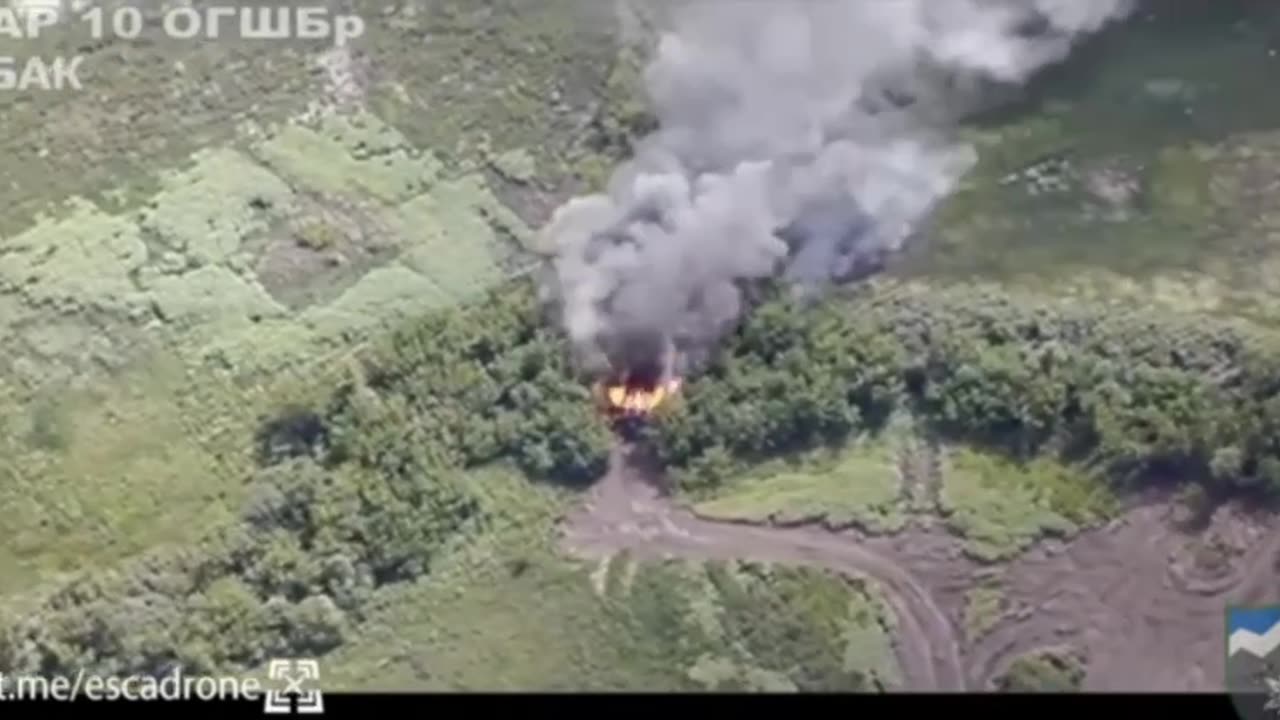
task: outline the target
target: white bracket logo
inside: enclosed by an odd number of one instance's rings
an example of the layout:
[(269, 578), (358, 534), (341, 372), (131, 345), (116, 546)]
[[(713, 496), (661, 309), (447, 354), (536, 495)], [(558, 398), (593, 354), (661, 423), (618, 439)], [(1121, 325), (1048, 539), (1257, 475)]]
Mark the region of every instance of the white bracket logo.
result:
[[(268, 667), (268, 674), (271, 679), (285, 680), (285, 688), (281, 690), (268, 690), (265, 696), (264, 709), (265, 714), (322, 714), (324, 710), (322, 695), (319, 689), (304, 690), (303, 685), (308, 681), (318, 681), (320, 674), (317, 660), (293, 659), (272, 659)], [(295, 697), (297, 701), (295, 706), (292, 701)]]

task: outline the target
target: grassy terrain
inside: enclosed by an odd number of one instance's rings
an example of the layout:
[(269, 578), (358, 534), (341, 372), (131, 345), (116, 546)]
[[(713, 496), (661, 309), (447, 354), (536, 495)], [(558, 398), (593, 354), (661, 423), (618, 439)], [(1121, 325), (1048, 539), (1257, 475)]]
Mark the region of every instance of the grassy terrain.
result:
[(431, 581), (405, 586), (379, 600), (360, 636), (326, 659), (326, 679), (333, 687), (544, 690), (758, 689), (785, 690), (852, 687), (864, 682), (892, 687), (899, 677), (888, 639), (893, 617), (871, 587), (813, 571), (751, 565), (639, 562), (620, 556), (601, 566), (607, 574), (592, 581), (597, 568), (567, 561), (555, 550), (552, 520), (567, 498), (511, 474), (494, 472), (480, 484), (487, 514), (495, 518), (489, 531), (458, 546), (434, 569)]
[(1152, 20), (1123, 27), (1083, 46), (1070, 63), (1043, 76), (1030, 100), (975, 122), (967, 134), (980, 150), (980, 162), (939, 216), (936, 237), (908, 268), (909, 273), (989, 278), (1102, 299), (1112, 298), (1272, 318), (1280, 303), (1273, 277), (1278, 249), (1274, 232), (1274, 198), (1257, 190), (1273, 173), (1280, 104), (1273, 101), (1243, 102), (1246, 97), (1273, 97), (1265, 91), (1276, 62), (1269, 45), (1280, 20), (1274, 7), (1238, 2), (1181, 4), (1150, 2)]
[[(186, 394), (186, 377), (177, 361), (155, 363), (121, 376), (122, 383), (77, 393), (59, 392), (33, 407), (29, 417), (13, 417), (19, 432), (9, 440), (10, 474), (0, 488), (0, 497), (9, 509), (0, 525), (5, 540), (0, 558), (0, 593), (25, 588), (46, 572), (69, 571), (97, 562), (112, 562), (156, 544), (179, 541), (226, 520), (224, 497), (240, 485), (218, 472), (224, 464), (200, 442), (206, 434), (193, 427), (179, 399)], [(232, 423), (235, 415), (223, 415), (221, 422)]]
[[(247, 671), (285, 653), (321, 656), (359, 687), (376, 675), (434, 688), (787, 688), (799, 690), (891, 688), (901, 683), (889, 640), (894, 621), (873, 587), (826, 573), (751, 564), (610, 563), (603, 579), (557, 552), (555, 519), (574, 495), (551, 484), (573, 463), (588, 464), (594, 478), (600, 448), (583, 447), (597, 423), (580, 398), (556, 398), (580, 390), (554, 361), (549, 340), (531, 320), (528, 292), (493, 293), (485, 303), (418, 318), (363, 356), (355, 379), (335, 386), (314, 422), (301, 410), (266, 423), (259, 434), (268, 449), (245, 479), (234, 514), (193, 537), (154, 547), (124, 563), (74, 573), (67, 581), (30, 590), (5, 606), (0, 624), (0, 666), (30, 672), (85, 666), (104, 673), (150, 672), (173, 660), (204, 670)], [(544, 437), (510, 431), (552, 423)], [(405, 639), (413, 640), (404, 655), (384, 655)], [(371, 671), (360, 653), (377, 652)]]
[(393, 8), (371, 0), (357, 0), (342, 9), (365, 18), (366, 31), (345, 54), (320, 41), (254, 41), (222, 36), (215, 41), (165, 39), (154, 10), (140, 38), (90, 40), (87, 22), (71, 22), (43, 31), (38, 39), (4, 40), (4, 46), (20, 57), (83, 54), (82, 92), (6, 93), (0, 105), (8, 129), (2, 149), (9, 160), (1, 176), (9, 202), (0, 232), (16, 232), (35, 222), (54, 203), (79, 196), (120, 209), (135, 207), (158, 190), (162, 172), (186, 165), (193, 152), (234, 142), (255, 126), (267, 126), (328, 106), (366, 103), (381, 118), (405, 132), (417, 147), (436, 149), (456, 164), (479, 168), (490, 155), (526, 148), (550, 164), (538, 166), (541, 177), (555, 185), (567, 181), (565, 156), (586, 159), (594, 136), (589, 127), (599, 112), (601, 92), (614, 67), (619, 40), (612, 7), (582, 0), (497, 1), (481, 7), (455, 0), (405, 3)]
[(972, 587), (966, 594), (964, 612), (964, 629), (966, 642), (974, 643), (999, 623), (1005, 610), (1006, 601), (1002, 590), (996, 583), (989, 582)]
[[(609, 4), (572, 0), (408, 4), (392, 12), (359, 0), (371, 30), (348, 59), (358, 87), (340, 92), (314, 62), (324, 48), (253, 43), (99, 43), (90, 49), (89, 93), (1, 96), (0, 176), (8, 202), (0, 230), (0, 489), (0, 630), (25, 618), (58, 661), (80, 662), (69, 646), (108, 630), (131, 644), (101, 653), (140, 654), (180, 631), (192, 658), (203, 663), (236, 630), (217, 662), (251, 665), (257, 637), (282, 631), (296, 647), (336, 647), (323, 661), (327, 683), (364, 689), (892, 689), (900, 680), (891, 650), (893, 617), (872, 587), (814, 571), (752, 565), (639, 563), (620, 556), (596, 568), (569, 563), (554, 548), (554, 519), (576, 495), (499, 466), (474, 467), (445, 479), (465, 489), (469, 521), (442, 529), (409, 510), (362, 529), (396, 541), (431, 541), (430, 573), (383, 582), (337, 613), (329, 571), (350, 557), (309, 557), (309, 542), (285, 533), (244, 538), (245, 512), (272, 484), (254, 483), (254, 431), (281, 407), (319, 403), (352, 367), (351, 350), (407, 317), (464, 304), (524, 265), (536, 225), (559, 195), (599, 181), (643, 120), (632, 66), (621, 60)], [(1174, 54), (1148, 33), (1097, 49), (1108, 71), (1056, 78), (1035, 112), (993, 119), (970, 130), (984, 161), (942, 214), (936, 240), (907, 273), (964, 284), (973, 276), (1107, 302), (1225, 313), (1275, 323), (1280, 219), (1268, 188), (1280, 157), (1270, 71), (1258, 67), (1274, 11), (1244, 21), (1194, 22)], [(956, 448), (943, 468), (938, 504), (974, 555), (990, 561), (1010, 557), (1047, 533), (1064, 533), (1110, 516), (1117, 502), (1097, 481), (1046, 461), (1017, 464)], [(891, 533), (905, 523), (904, 492), (921, 511), (934, 503), (897, 479), (895, 448), (869, 443), (828, 461), (758, 474), (699, 504), (703, 514), (729, 519), (821, 520)], [(1003, 684), (1009, 688), (1079, 686), (1078, 662), (1046, 654), (1017, 661)], [(332, 523), (360, 515), (352, 494), (369, 493), (377, 507), (405, 500), (371, 471), (339, 473)], [(978, 635), (999, 607), (999, 590), (984, 585), (971, 592), (967, 625)], [(463, 420), (421, 412), (435, 401), (425, 390), (412, 420), (388, 426), (448, 434)], [(293, 589), (297, 576), (317, 585), (284, 610), (253, 595)], [(405, 396), (436, 374), (466, 384), (462, 366), (410, 376)], [(198, 579), (221, 564), (254, 569), (197, 589)], [(398, 544), (360, 546), (378, 561)]]
[[(275, 389), (251, 393), (253, 385), (280, 386), (264, 372), (284, 373), (285, 382), (374, 329), (414, 313), (460, 301), (502, 278), (501, 260), (519, 250), (500, 241), (493, 223), (520, 228), (473, 175), (452, 180), (431, 175), (427, 158), (391, 174), (388, 165), (352, 159), (353, 148), (368, 148), (366, 139), (344, 145), (304, 128), (293, 128), (293, 136), (314, 138), (305, 158), (319, 170), (294, 167), (284, 176), (230, 148), (196, 155), (190, 168), (165, 176), (161, 190), (139, 214), (113, 215), (88, 205), (3, 241), (0, 270), (31, 317), (10, 316), (8, 332), (23, 338), (7, 355), (13, 404), (21, 406), (38, 397), (58, 398), (55, 405), (32, 403), (42, 416), (30, 419), (44, 440), (15, 450), (12, 461), (23, 470), (23, 480), (0, 489), (11, 506), (29, 509), (6, 520), (11, 560), (31, 569), (65, 567), (79, 557), (112, 558), (165, 539), (172, 530), (216, 521), (222, 496), (238, 492), (238, 480), (209, 471), (234, 458)], [(334, 266), (295, 241), (288, 227), (314, 203), (349, 207), (336, 251), (348, 254)], [(324, 168), (331, 166), (349, 183), (366, 183), (362, 191), (345, 192), (325, 185)], [(387, 186), (404, 175), (431, 186), (407, 185), (399, 205)], [(372, 137), (395, 135), (368, 117), (362, 121)], [(285, 158), (272, 138), (254, 149)], [(39, 322), (53, 312), (65, 319), (50, 327)], [(296, 310), (298, 296), (308, 294), (310, 302)], [(390, 195), (379, 198), (368, 186)]]
[(896, 444), (883, 438), (860, 442), (828, 459), (796, 463), (771, 463), (693, 503), (694, 510), (704, 517), (733, 521), (789, 523), (817, 522), (832, 527), (857, 526), (871, 532), (895, 532), (903, 528), (911, 512), (939, 510), (951, 530), (967, 540), (966, 550), (976, 558), (991, 562), (1010, 558), (1044, 536), (1068, 536), (1112, 517), (1121, 507), (1114, 488), (1048, 458), (1020, 464), (966, 448), (953, 448), (942, 464), (938, 507), (910, 502), (904, 492)]
[[(314, 43), (196, 42), (107, 42), (91, 44), (82, 93), (6, 94), (0, 105), (6, 124), (6, 213), (0, 225), (0, 335), (8, 341), (0, 363), (0, 415), (10, 429), (0, 498), (17, 510), (0, 523), (0, 592), (28, 586), (52, 572), (119, 561), (137, 551), (217, 526), (234, 514), (247, 468), (246, 443), (260, 417), (342, 364), (348, 347), (406, 316), (465, 300), (519, 268), (529, 226), (494, 193), (488, 160), (520, 177), (521, 159), (554, 186), (558, 170), (521, 151), (556, 152), (590, 141), (592, 132), (555, 129), (556, 144), (539, 135), (549, 127), (531, 119), (595, 117), (597, 92), (617, 48), (611, 13), (583, 13), (579, 3), (490, 4), (491, 15), (435, 3), (430, 14), (365, 7), (370, 30), (357, 50), (382, 61), (372, 76), (360, 62), (346, 64), (367, 97), (338, 92), (316, 62), (334, 53)], [(69, 29), (44, 33), (49, 49), (81, 47), (86, 39)], [(538, 219), (546, 203), (516, 204), (527, 219)], [(466, 92), (449, 82), (466, 76)]]
[(1071, 692), (1080, 690), (1085, 677), (1084, 661), (1074, 653), (1055, 649), (1029, 653), (1015, 659), (1006, 672), (994, 680), (995, 689), (1012, 692)]
[(951, 529), (967, 539), (966, 552), (986, 562), (1006, 559), (1026, 548), (1037, 539), (1048, 535), (1069, 536), (1084, 526), (1105, 520), (1120, 507), (1113, 493), (1106, 486), (1054, 462), (1038, 460), (1021, 467), (995, 457), (961, 448), (953, 453), (944, 477), (940, 499), (941, 509)]
[(828, 461), (812, 463), (810, 467), (753, 477), (735, 484), (714, 498), (694, 504), (695, 511), (705, 517), (725, 520), (786, 523), (819, 522), (832, 527), (855, 525), (871, 532), (893, 532), (901, 529), (907, 520), (902, 507), (903, 491), (897, 472), (895, 454), (885, 443), (867, 444), (855, 447)]

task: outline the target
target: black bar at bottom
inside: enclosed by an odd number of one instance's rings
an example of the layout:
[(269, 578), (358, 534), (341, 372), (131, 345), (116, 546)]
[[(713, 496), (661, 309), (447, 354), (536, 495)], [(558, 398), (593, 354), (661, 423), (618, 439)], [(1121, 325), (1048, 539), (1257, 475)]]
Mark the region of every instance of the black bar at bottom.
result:
[[(392, 693), (374, 694), (325, 692), (321, 714), (298, 712), (295, 717), (339, 716), (400, 709), (430, 712), (448, 711), (453, 704), (507, 706), (517, 702), (521, 711), (537, 705), (562, 709), (575, 705), (587, 710), (610, 706), (633, 708), (653, 707), (722, 708), (739, 704), (758, 710), (765, 705), (819, 705), (815, 711), (857, 712), (930, 713), (948, 718), (959, 712), (981, 713), (985, 720), (1005, 716), (1028, 720), (1032, 713), (1091, 713), (1096, 719), (1137, 713), (1153, 717), (1163, 713), (1194, 713), (1198, 720), (1233, 718), (1244, 720), (1280, 720), (1280, 712), (1264, 708), (1266, 696), (1233, 697), (1225, 694), (1105, 694), (1101, 693), (1041, 694), (932, 693), (872, 695), (803, 693), (770, 695), (717, 693), (697, 694), (630, 693)], [(186, 714), (248, 715), (267, 718), (285, 716), (266, 712), (262, 701), (172, 700), (138, 701), (91, 701), (83, 699), (69, 702), (20, 700), (0, 700), (0, 717), (18, 717), (60, 705), (73, 705), (78, 713), (127, 708), (131, 717), (153, 713), (169, 717), (176, 711)]]

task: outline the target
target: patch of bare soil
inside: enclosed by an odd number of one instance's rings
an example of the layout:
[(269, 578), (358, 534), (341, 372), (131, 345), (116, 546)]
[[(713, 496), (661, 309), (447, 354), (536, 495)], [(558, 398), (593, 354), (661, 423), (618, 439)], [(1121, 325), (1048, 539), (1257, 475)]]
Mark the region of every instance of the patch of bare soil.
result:
[(1223, 688), (1225, 636), (1224, 609), (1229, 604), (1264, 602), (1276, 587), (1275, 557), (1280, 550), (1275, 518), (1227, 505), (1216, 512), (1205, 530), (1190, 535), (1176, 529), (1168, 499), (1154, 496), (1105, 528), (1089, 532), (1064, 545), (1045, 545), (1013, 561), (1004, 572), (1010, 599), (1023, 609), (969, 649), (969, 678), (975, 687), (984, 687), (987, 680), (1005, 669), (1015, 656), (1043, 645), (1069, 644), (1082, 650), (1088, 661), (1085, 691), (1209, 691)]
[(781, 528), (715, 522), (701, 519), (669, 502), (645, 477), (623, 462), (619, 450), (610, 473), (596, 486), (584, 506), (565, 520), (565, 544), (572, 553), (595, 558), (628, 549), (636, 557), (686, 557), (700, 559), (747, 559), (826, 567), (842, 573), (871, 577), (884, 588), (899, 623), (898, 652), (908, 688), (964, 689), (960, 649), (952, 623), (934, 601), (931, 592), (894, 559), (851, 540), (843, 534), (812, 528)]
[(307, 195), (300, 194), (300, 207), (296, 214), (258, 245), (249, 247), (257, 255), (255, 272), (262, 285), (276, 300), (295, 310), (336, 297), (370, 269), (387, 263), (395, 257), (393, 233), (356, 205), (331, 196)]
[[(893, 536), (871, 537), (854, 531), (725, 523), (700, 518), (670, 502), (619, 449), (610, 472), (563, 524), (565, 548), (579, 556), (602, 557), (627, 549), (635, 556), (705, 559), (746, 559), (816, 566), (873, 579), (882, 586), (899, 620), (899, 635), (895, 640), (907, 690), (991, 690), (991, 682), (1020, 655), (1050, 647), (1068, 647), (1086, 659), (1085, 691), (1209, 691), (1222, 688), (1225, 605), (1268, 601), (1277, 588), (1280, 535), (1275, 518), (1229, 506), (1218, 510), (1205, 530), (1192, 534), (1179, 531), (1167, 497), (1149, 497), (1118, 520), (1065, 542), (1044, 543), (1002, 567), (980, 566), (962, 555), (960, 542), (935, 523), (919, 523)], [(966, 592), (995, 576), (1004, 594), (1002, 615), (987, 632), (966, 643), (963, 622)]]

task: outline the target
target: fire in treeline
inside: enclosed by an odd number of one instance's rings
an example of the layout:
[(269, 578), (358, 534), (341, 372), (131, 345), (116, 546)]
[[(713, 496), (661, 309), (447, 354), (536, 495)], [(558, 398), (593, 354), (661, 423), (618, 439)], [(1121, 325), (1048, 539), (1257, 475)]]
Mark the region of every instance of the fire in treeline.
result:
[(1023, 86), (1038, 69), (1067, 58), (1077, 39), (1129, 14), (1134, 0), (772, 0), (766, 3), (699, 0), (678, 6), (656, 45), (643, 78), (658, 129), (635, 144), (634, 156), (618, 167), (603, 192), (571, 200), (559, 209), (544, 231), (555, 254), (542, 288), (570, 342), (577, 368), (599, 382), (605, 408), (624, 414), (648, 414), (671, 396), (673, 378), (687, 378), (705, 368), (719, 344), (753, 308), (749, 288), (778, 278), (807, 296), (873, 272), (916, 237), (925, 220), (976, 163), (977, 151), (958, 130), (963, 116), (986, 103), (991, 89)]

